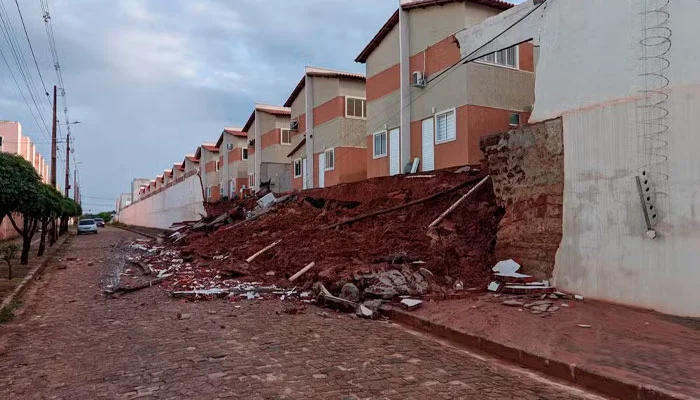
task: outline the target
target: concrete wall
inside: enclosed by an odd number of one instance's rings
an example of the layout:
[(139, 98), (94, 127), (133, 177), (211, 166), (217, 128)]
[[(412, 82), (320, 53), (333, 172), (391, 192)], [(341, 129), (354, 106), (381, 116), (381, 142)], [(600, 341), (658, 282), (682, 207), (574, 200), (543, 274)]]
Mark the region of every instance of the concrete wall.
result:
[[(641, 75), (645, 69), (652, 71), (665, 62), (641, 59), (642, 54), (663, 54), (666, 48), (658, 38), (646, 48), (642, 44), (643, 26), (658, 24), (658, 14), (643, 15), (644, 6), (653, 9), (654, 1), (559, 0), (547, 3), (547, 9), (531, 23), (523, 25), (519, 38), (537, 36), (541, 45), (537, 64), (536, 99), (531, 121), (539, 121), (555, 116), (562, 116), (564, 151), (563, 239), (557, 254), (554, 275), (557, 287), (590, 297), (655, 309), (662, 312), (700, 317), (700, 270), (696, 267), (700, 254), (700, 159), (697, 155), (700, 139), (697, 130), (696, 116), (700, 110), (700, 72), (696, 60), (700, 59), (700, 48), (697, 44), (697, 17), (700, 13), (700, 1), (671, 1), (668, 7), (671, 48), (665, 55), (669, 68), (663, 74), (669, 79), (668, 100), (661, 105), (669, 114), (661, 120), (670, 128), (665, 132), (650, 132), (643, 122), (660, 114), (641, 107), (645, 103), (639, 91), (646, 86), (659, 89), (660, 81)], [(641, 203), (634, 176), (641, 176), (650, 189), (649, 202)], [(653, 217), (651, 226), (657, 233), (656, 239), (648, 239), (643, 211), (645, 207)], [(469, 52), (469, 44), (464, 41), (463, 52)], [(497, 31), (499, 25), (492, 23), (490, 27)], [(501, 21), (501, 27), (508, 26), (508, 21)], [(666, 33), (655, 31), (650, 36)]]
[(367, 68), (366, 75), (369, 78), (399, 63), (400, 58), (399, 43), (399, 34), (398, 23), (389, 33), (374, 51), (368, 56), (366, 64)]
[(170, 227), (172, 223), (187, 220), (197, 220), (206, 214), (203, 203), (203, 199), (201, 181), (199, 175), (193, 175), (186, 178), (181, 182), (167, 188), (162, 191), (122, 209), (119, 213), (119, 220), (125, 224), (166, 229)]
[(533, 275), (541, 279), (551, 278), (555, 263), (555, 258), (562, 236), (562, 205), (564, 174), (564, 152), (562, 138), (562, 123), (561, 118), (497, 134), (486, 136), (481, 139), (481, 147), (487, 158), (494, 191), (499, 205), (505, 209), (505, 213), (499, 224), (495, 253), (497, 260), (514, 259), (523, 266), (521, 272)]
[(292, 174), (291, 168), (289, 163), (275, 163), (263, 162), (261, 165), (261, 176), (263, 176), (263, 180), (271, 179), (271, 190), (276, 193), (285, 192), (292, 190), (291, 182)]

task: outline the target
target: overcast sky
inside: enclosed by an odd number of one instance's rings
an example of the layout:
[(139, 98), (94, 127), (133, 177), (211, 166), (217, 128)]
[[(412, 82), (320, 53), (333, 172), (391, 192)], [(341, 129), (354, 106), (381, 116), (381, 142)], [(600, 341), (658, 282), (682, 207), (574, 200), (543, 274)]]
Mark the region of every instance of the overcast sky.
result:
[[(305, 64), (364, 73), (364, 65), (352, 61), (396, 8), (399, 0), (62, 0), (49, 0), (56, 44), (61, 64), (71, 120), (83, 122), (72, 127), (85, 210), (111, 210), (119, 193), (128, 192), (131, 179), (135, 177), (153, 178), (193, 151), (199, 143), (216, 141), (224, 125), (243, 126), (255, 102), (282, 104), (301, 77)], [(46, 159), (50, 158), (48, 139), (37, 126), (3, 62), (0, 58), (0, 119), (21, 121), (25, 133), (31, 136)], [(47, 88), (56, 82), (39, 1), (19, 1), (25, 21)], [(10, 19), (40, 92), (41, 88), (13, 0), (1, 0)], [(47, 125), (50, 120), (48, 101), (42, 98), (39, 104)], [(6, 39), (0, 34), (0, 48), (14, 66)], [(64, 168), (58, 167), (58, 182), (64, 181)], [(27, 96), (19, 71), (14, 69), (20, 84)]]

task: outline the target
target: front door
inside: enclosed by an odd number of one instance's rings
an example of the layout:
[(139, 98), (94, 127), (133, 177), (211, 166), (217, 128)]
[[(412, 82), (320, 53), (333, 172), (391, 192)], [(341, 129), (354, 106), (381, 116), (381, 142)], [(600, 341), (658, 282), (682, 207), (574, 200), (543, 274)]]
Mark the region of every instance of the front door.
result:
[(435, 168), (434, 163), (434, 123), (433, 118), (429, 118), (422, 121), (422, 171), (431, 171)]
[(400, 166), (401, 165), (400, 158), (400, 132), (399, 128), (395, 128), (389, 132), (389, 147), (390, 175), (395, 175), (399, 174), (401, 169)]
[(325, 169), (325, 152), (321, 152), (319, 155), (318, 174), (318, 185), (319, 189), (324, 187)]

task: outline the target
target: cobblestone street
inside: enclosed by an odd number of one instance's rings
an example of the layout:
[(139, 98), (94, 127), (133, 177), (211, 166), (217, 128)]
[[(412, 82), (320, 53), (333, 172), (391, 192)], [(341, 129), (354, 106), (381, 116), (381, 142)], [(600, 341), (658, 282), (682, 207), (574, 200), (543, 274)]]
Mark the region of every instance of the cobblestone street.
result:
[[(233, 304), (223, 300), (195, 303), (171, 300), (159, 287), (151, 288), (112, 299), (101, 296), (99, 284), (102, 264), (120, 241), (136, 238), (135, 234), (106, 227), (98, 235), (73, 238), (65, 256), (76, 257), (81, 261), (65, 262), (66, 270), (52, 265), (25, 297), (25, 304), (15, 320), (0, 327), (0, 392), (3, 399), (187, 398), (294, 399), (347, 399), (366, 398), (409, 399), (578, 399), (599, 397), (536, 376), (526, 371), (441, 344), (429, 338), (412, 334), (393, 324), (361, 320), (330, 312), (328, 318), (319, 315), (320, 308), (308, 307), (305, 314), (291, 315), (282, 313), (280, 300), (244, 301)], [(190, 318), (178, 319), (178, 313), (190, 314)]]

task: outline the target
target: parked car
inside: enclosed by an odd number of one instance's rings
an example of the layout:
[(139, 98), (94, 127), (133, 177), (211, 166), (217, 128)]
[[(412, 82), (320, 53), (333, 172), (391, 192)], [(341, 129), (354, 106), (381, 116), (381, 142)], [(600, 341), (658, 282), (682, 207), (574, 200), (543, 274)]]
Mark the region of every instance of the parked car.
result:
[(98, 227), (104, 227), (105, 225), (105, 223), (103, 219), (101, 218), (94, 218), (95, 222)]
[(96, 221), (93, 219), (84, 219), (79, 221), (77, 231), (78, 235), (83, 234), (92, 233), (96, 234), (98, 233)]

